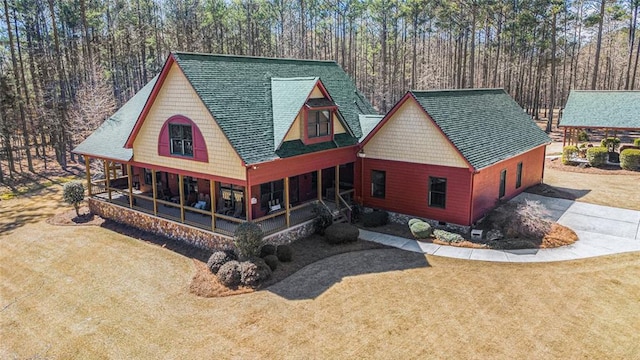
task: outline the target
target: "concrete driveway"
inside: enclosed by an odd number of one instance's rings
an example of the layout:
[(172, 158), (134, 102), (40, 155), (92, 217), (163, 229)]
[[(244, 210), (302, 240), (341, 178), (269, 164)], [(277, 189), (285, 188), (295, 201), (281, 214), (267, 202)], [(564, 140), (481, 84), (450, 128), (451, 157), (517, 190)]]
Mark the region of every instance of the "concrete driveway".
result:
[(547, 197), (523, 192), (511, 201), (522, 201), (526, 199), (540, 201), (549, 211), (549, 217), (553, 220), (574, 230), (580, 239), (573, 244), (557, 248), (547, 249), (502, 250), (482, 249), (476, 249), (448, 246), (420, 242), (413, 240), (360, 229), (360, 239), (377, 242), (409, 251), (447, 257), (472, 260), (499, 262), (544, 262), (572, 260), (620, 253), (640, 251), (640, 211), (616, 208)]

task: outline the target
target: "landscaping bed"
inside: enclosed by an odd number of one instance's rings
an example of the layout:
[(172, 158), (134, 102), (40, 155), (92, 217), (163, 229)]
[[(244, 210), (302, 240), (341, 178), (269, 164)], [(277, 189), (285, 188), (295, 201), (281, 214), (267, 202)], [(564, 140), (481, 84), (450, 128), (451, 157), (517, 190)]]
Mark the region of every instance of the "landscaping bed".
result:
[(619, 165), (607, 165), (607, 164), (597, 167), (593, 167), (586, 163), (582, 165), (567, 165), (563, 164), (560, 158), (553, 159), (549, 158), (545, 160), (545, 169), (551, 169), (569, 172), (583, 173), (590, 174), (625, 175), (638, 175), (637, 171), (626, 170), (621, 168)]

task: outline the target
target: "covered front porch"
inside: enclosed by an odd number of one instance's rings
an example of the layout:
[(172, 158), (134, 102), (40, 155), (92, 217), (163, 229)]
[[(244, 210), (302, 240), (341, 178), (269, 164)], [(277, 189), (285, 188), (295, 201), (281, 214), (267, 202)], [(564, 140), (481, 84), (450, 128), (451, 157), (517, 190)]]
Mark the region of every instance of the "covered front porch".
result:
[(353, 165), (349, 164), (324, 169), (260, 184), (247, 186), (243, 182), (230, 183), (203, 176), (198, 177), (150, 167), (144, 167), (102, 159), (92, 159), (101, 163), (102, 171), (98, 172), (96, 180), (91, 173), (91, 159), (86, 156), (88, 193), (91, 198), (115, 204), (175, 222), (189, 225), (204, 230), (228, 236), (232, 236), (237, 226), (246, 221), (252, 221), (260, 225), (266, 235), (272, 234), (311, 220), (315, 217), (314, 204), (325, 206), (336, 216), (350, 217), (353, 192)]

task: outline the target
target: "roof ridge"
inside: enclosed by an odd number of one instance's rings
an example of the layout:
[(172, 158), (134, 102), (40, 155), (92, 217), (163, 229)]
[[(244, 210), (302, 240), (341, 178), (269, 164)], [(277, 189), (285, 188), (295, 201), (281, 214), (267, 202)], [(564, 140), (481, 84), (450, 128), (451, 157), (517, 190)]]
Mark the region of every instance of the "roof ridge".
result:
[(286, 77), (288, 78), (280, 77), (271, 77), (271, 80), (274, 81), (291, 81), (310, 80), (319, 80), (319, 77), (315, 77), (312, 76), (308, 77)]
[(640, 90), (570, 90), (571, 93), (576, 92), (610, 92), (608, 93), (617, 92), (623, 92), (636, 93), (640, 93)]
[(288, 58), (268, 57), (255, 56), (245, 55), (223, 54), (216, 54), (195, 52), (179, 51), (172, 51), (171, 53), (175, 55), (192, 55), (210, 57), (226, 58), (251, 59), (277, 61), (305, 62), (318, 63), (337, 64), (336, 60), (327, 60), (305, 59)]
[(497, 91), (505, 91), (504, 88), (467, 88), (465, 89), (441, 89), (419, 90), (409, 90), (409, 92), (414, 93), (419, 93), (417, 94), (424, 93), (431, 93), (454, 92), (470, 92)]

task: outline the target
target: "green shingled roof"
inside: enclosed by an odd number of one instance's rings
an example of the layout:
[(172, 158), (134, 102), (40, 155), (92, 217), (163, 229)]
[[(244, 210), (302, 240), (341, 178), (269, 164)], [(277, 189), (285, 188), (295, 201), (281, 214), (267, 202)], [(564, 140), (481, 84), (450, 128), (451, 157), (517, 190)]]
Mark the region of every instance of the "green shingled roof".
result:
[(359, 140), (362, 141), (375, 127), (384, 117), (383, 115), (360, 115), (359, 118), (361, 128), (362, 132), (362, 135)]
[(282, 142), (309, 95), (318, 81), (318, 77), (308, 77), (306, 78), (271, 78), (271, 86), (273, 119), (274, 143), (274, 149), (278, 148)]
[(428, 91), (411, 91), (412, 95), (454, 145), (476, 170), (483, 168), (531, 149), (550, 142), (549, 138), (508, 94), (502, 89), (466, 89), (462, 90)]
[(158, 75), (148, 83), (115, 113), (102, 123), (103, 124), (73, 150), (76, 153), (103, 158), (108, 158), (114, 160), (129, 161), (132, 157), (132, 149), (126, 149), (124, 146), (156, 82)]
[(279, 157), (284, 158), (320, 151), (338, 148), (357, 144), (358, 140), (351, 135), (343, 133), (334, 135), (334, 140), (315, 144), (305, 145), (301, 140), (295, 140), (284, 142), (276, 152)]
[[(361, 135), (359, 114), (376, 114), (375, 110), (358, 92), (348, 75), (334, 61), (318, 61), (264, 58), (184, 53), (173, 53), (175, 59), (189, 81), (242, 159), (248, 164), (267, 161), (280, 157), (274, 150), (276, 139), (280, 137), (286, 124), (274, 126), (274, 118), (272, 98), (273, 93), (272, 78), (318, 77), (338, 106), (338, 111), (357, 140)], [(275, 95), (281, 92), (276, 89)]]
[(569, 96), (560, 122), (560, 126), (587, 128), (620, 128), (625, 129), (640, 128), (640, 91), (580, 91), (572, 90)]

